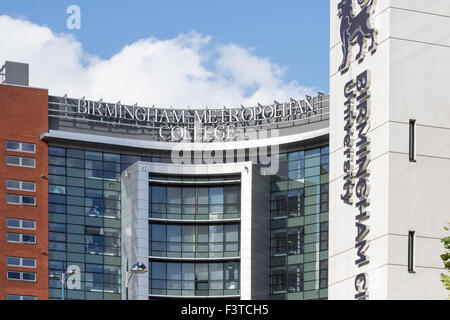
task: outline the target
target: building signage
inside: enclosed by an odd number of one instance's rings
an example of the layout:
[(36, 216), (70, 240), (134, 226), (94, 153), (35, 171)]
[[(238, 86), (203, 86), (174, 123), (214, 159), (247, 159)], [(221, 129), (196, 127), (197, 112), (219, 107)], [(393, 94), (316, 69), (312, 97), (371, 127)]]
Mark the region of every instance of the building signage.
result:
[[(369, 246), (368, 236), (370, 229), (368, 223), (370, 216), (368, 209), (370, 205), (370, 172), (369, 168), (370, 160), (370, 139), (367, 135), (370, 127), (371, 77), (370, 70), (367, 70), (345, 84), (344, 91), (345, 100), (344, 105), (344, 162), (343, 166), (344, 176), (343, 193), (340, 197), (345, 204), (356, 207), (355, 226), (356, 230), (355, 245), (356, 252), (355, 265), (360, 268), (369, 264), (370, 259), (366, 253)], [(343, 61), (339, 68), (343, 75), (349, 68), (352, 56), (352, 48), (355, 44), (359, 44), (359, 51), (355, 58), (360, 62), (364, 60), (367, 42), (370, 38), (371, 42), (368, 51), (374, 53), (377, 47), (377, 31), (371, 27), (371, 18), (373, 14), (376, 0), (357, 0), (361, 10), (356, 16), (353, 6), (353, 0), (341, 0), (338, 5), (338, 15), (341, 20), (340, 32), (342, 41)], [(358, 272), (355, 278), (355, 299), (362, 300), (368, 299), (368, 274)], [(356, 194), (356, 203), (352, 200)]]
[[(346, 133), (344, 139), (344, 180), (343, 193), (340, 198), (348, 205), (353, 205), (353, 193), (355, 193), (357, 201), (355, 205), (357, 209), (357, 214), (355, 218), (355, 226), (357, 230), (355, 241), (355, 247), (357, 250), (357, 255), (355, 263), (359, 268), (367, 264), (370, 260), (366, 253), (369, 246), (367, 239), (370, 229), (367, 223), (370, 216), (368, 209), (370, 205), (370, 184), (369, 180), (370, 174), (368, 167), (370, 163), (370, 139), (367, 135), (370, 125), (370, 76), (370, 71), (366, 70), (345, 85), (344, 94), (346, 98), (345, 103), (344, 118), (345, 124), (344, 129)], [(355, 288), (357, 293), (354, 298), (360, 299), (364, 299), (368, 297), (367, 283), (368, 279), (365, 273), (357, 274), (355, 281)], [(356, 133), (355, 130), (355, 121), (356, 123)], [(353, 139), (356, 135), (356, 141)], [(354, 106), (356, 103), (356, 111)]]
[(199, 110), (165, 109), (122, 105), (121, 103), (111, 104), (100, 101), (89, 101), (82, 99), (77, 100), (76, 111), (77, 115), (96, 117), (106, 120), (118, 121), (123, 120), (130, 120), (142, 125), (151, 124), (159, 129), (159, 137), (165, 140), (179, 141), (188, 138), (200, 139), (206, 141), (234, 139), (237, 125), (246, 127), (246, 123), (259, 122), (273, 123), (298, 119), (306, 119), (318, 114), (320, 110), (318, 104), (312, 103), (308, 100), (293, 100), (287, 103), (275, 103), (271, 105), (237, 109), (229, 109), (225, 108), (213, 110), (209, 109)]
[[(350, 81), (345, 85), (344, 93), (347, 99), (345, 103), (346, 108), (344, 112), (346, 121), (345, 127), (346, 135), (344, 139), (344, 154), (345, 158), (344, 167), (344, 193), (341, 197), (346, 204), (353, 205), (352, 199), (353, 189), (356, 195), (357, 202), (355, 204), (357, 210), (357, 214), (355, 218), (355, 226), (357, 231), (355, 241), (355, 247), (357, 250), (357, 255), (355, 263), (359, 268), (371, 262), (369, 258), (366, 254), (369, 244), (367, 238), (370, 228), (367, 222), (370, 217), (368, 209), (370, 205), (370, 184), (369, 180), (370, 174), (368, 167), (370, 163), (370, 139), (367, 135), (370, 125), (370, 71), (365, 71), (354, 79)], [(368, 279), (366, 273), (361, 273), (356, 276), (355, 283), (355, 289), (357, 293), (354, 298), (361, 299), (366, 299), (368, 296), (367, 283)], [(354, 133), (357, 137), (356, 144), (353, 138)], [(354, 123), (356, 120), (356, 132), (354, 132)], [(353, 107), (356, 100), (356, 111)], [(356, 166), (353, 167), (354, 160), (356, 160)]]
[(371, 19), (375, 6), (375, 0), (359, 0), (357, 1), (361, 8), (361, 10), (356, 16), (353, 7), (353, 0), (341, 0), (338, 6), (338, 16), (341, 20), (340, 31), (342, 46), (343, 60), (338, 70), (345, 74), (350, 65), (352, 54), (352, 47), (357, 43), (359, 47), (359, 51), (355, 58), (361, 63), (365, 57), (367, 45), (367, 41), (370, 39), (371, 43), (368, 49), (369, 52), (374, 53), (376, 50), (378, 45), (377, 40), (377, 30), (371, 27)]

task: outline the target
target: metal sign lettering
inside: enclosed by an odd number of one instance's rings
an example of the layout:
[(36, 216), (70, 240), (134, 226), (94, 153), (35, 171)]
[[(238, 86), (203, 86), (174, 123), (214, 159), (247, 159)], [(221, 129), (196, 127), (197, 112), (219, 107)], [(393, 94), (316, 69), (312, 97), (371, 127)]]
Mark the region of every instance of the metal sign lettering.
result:
[[(359, 210), (355, 218), (356, 235), (355, 242), (356, 256), (355, 265), (362, 267), (369, 263), (370, 259), (366, 253), (370, 242), (366, 239), (370, 231), (370, 226), (366, 223), (370, 217), (370, 213), (367, 209), (370, 205), (370, 184), (369, 180), (370, 174), (369, 166), (370, 162), (370, 139), (367, 135), (370, 127), (370, 120), (371, 106), (370, 101), (371, 95), (370, 91), (371, 79), (370, 71), (366, 70), (345, 85), (344, 94), (346, 98), (344, 114), (345, 129), (344, 146), (344, 178), (343, 193), (340, 197), (345, 204), (353, 206), (353, 194), (355, 193), (357, 200), (355, 207)], [(365, 299), (368, 297), (367, 282), (368, 275), (364, 274), (360, 274), (356, 276), (355, 285), (357, 292), (355, 299)], [(356, 133), (354, 129), (356, 121)], [(355, 134), (357, 139), (353, 140)], [(356, 101), (356, 109), (354, 106)]]
[(307, 119), (320, 114), (321, 110), (318, 103), (311, 102), (307, 100), (292, 100), (287, 103), (275, 103), (271, 105), (262, 106), (259, 103), (257, 107), (234, 109), (209, 109), (199, 110), (163, 109), (152, 107), (127, 106), (120, 103), (111, 104), (100, 101), (90, 101), (81, 99), (76, 102), (75, 110), (77, 115), (94, 117), (102, 119), (110, 119), (114, 121), (129, 120), (143, 125), (150, 123), (158, 125), (160, 138), (167, 141), (179, 141), (191, 137), (208, 141), (230, 139), (234, 137), (237, 126), (246, 126), (247, 123), (260, 122), (276, 123), (296, 119)]
[(354, 0), (341, 0), (338, 5), (338, 16), (341, 20), (340, 33), (342, 44), (343, 60), (339, 68), (340, 73), (345, 73), (349, 68), (352, 56), (352, 48), (355, 44), (359, 44), (359, 51), (355, 58), (361, 63), (365, 57), (368, 39), (372, 41), (368, 49), (369, 52), (374, 53), (378, 47), (377, 38), (378, 31), (372, 27), (371, 19), (374, 13), (376, 0), (357, 0), (359, 7), (360, 5), (361, 10), (356, 16), (354, 12)]

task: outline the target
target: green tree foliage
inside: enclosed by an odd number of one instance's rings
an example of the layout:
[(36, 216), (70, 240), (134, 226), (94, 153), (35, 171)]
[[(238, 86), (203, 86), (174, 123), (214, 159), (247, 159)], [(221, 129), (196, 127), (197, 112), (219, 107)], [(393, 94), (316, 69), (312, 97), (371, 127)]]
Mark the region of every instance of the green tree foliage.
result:
[[(445, 247), (446, 251), (445, 253), (441, 255), (441, 259), (443, 260), (445, 268), (450, 271), (450, 236), (449, 236), (442, 239), (441, 242), (443, 242)], [(450, 290), (450, 276), (447, 272), (447, 274), (441, 274), (441, 280), (446, 290)], [(449, 227), (445, 227), (445, 230), (449, 231)], [(449, 225), (450, 227), (450, 223), (449, 221)], [(450, 296), (449, 299), (450, 301)]]

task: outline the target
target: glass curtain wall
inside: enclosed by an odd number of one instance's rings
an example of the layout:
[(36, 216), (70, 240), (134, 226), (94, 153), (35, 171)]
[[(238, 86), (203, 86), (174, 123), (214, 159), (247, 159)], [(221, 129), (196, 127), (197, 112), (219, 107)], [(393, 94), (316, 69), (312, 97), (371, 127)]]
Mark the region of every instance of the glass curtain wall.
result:
[[(139, 156), (86, 150), (80, 149), (49, 146), (49, 265), (50, 273), (66, 271), (70, 268), (80, 269), (81, 281), (80, 286), (74, 285), (66, 288), (66, 299), (95, 300), (121, 299), (120, 243), (121, 231), (120, 195), (121, 197), (120, 172), (139, 160), (152, 161), (152, 159)], [(50, 299), (61, 299), (61, 282), (54, 280), (50, 280)]]
[[(240, 177), (214, 178), (185, 178), (183, 185), (175, 182), (183, 179), (172, 177), (150, 176), (149, 195), (149, 217), (151, 218), (149, 228), (149, 253), (151, 266), (149, 289), (151, 295), (156, 296), (180, 297), (199, 296), (239, 296), (240, 292), (239, 272), (240, 242), (240, 185), (232, 182), (231, 180), (239, 181)], [(226, 179), (230, 184), (219, 184)], [(157, 182), (163, 180), (166, 184)], [(200, 221), (195, 225), (193, 221)]]
[[(156, 258), (149, 264), (160, 263), (160, 270), (165, 270), (167, 277), (150, 273), (150, 292), (155, 295), (196, 296), (239, 295), (240, 184), (228, 180), (239, 180), (239, 177), (167, 177), (157, 176), (149, 178), (155, 180), (180, 179), (184, 184), (160, 184), (151, 182), (149, 190), (149, 217), (159, 219), (158, 223), (152, 221), (149, 230), (149, 255)], [(81, 287), (66, 291), (66, 299), (121, 299), (120, 248), (120, 173), (137, 161), (170, 162), (167, 158), (150, 157), (49, 146), (49, 256), (50, 272), (61, 272), (71, 266), (79, 266), (81, 273)], [(280, 172), (271, 178), (271, 299), (326, 299), (328, 282), (328, 192), (329, 150), (327, 146), (280, 155)], [(59, 281), (50, 280), (50, 299), (59, 299), (61, 295), (61, 286)], [(170, 274), (179, 274), (168, 270), (180, 269), (181, 278)], [(189, 259), (193, 261), (167, 261), (172, 259)], [(195, 271), (183, 273), (183, 268)]]
[(329, 170), (329, 146), (325, 146), (307, 150), (283, 154), (279, 155), (280, 167), (278, 175), (271, 177), (271, 299), (327, 299), (328, 275), (328, 192)]

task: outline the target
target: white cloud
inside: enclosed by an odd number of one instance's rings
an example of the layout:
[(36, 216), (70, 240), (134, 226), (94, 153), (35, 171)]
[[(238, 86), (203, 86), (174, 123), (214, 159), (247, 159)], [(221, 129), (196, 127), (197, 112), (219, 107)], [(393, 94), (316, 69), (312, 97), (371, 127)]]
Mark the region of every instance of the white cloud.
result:
[(94, 100), (102, 98), (106, 101), (115, 102), (119, 100), (126, 104), (153, 105), (164, 107), (172, 105), (178, 108), (183, 108), (189, 106), (197, 108), (207, 106), (213, 107), (246, 105), (251, 106), (257, 103), (271, 103), (275, 100), (284, 102), (290, 98), (300, 98), (307, 94), (312, 94), (316, 89), (303, 87), (294, 81), (288, 83), (283, 80), (284, 69), (266, 58), (258, 57), (252, 54), (251, 50), (234, 45), (223, 45), (210, 49), (208, 45), (211, 38), (195, 32), (180, 35), (174, 39), (160, 40), (153, 38), (143, 39), (126, 46), (118, 53), (108, 59), (102, 59), (83, 50), (82, 44), (70, 35), (53, 33), (49, 28), (3, 15), (0, 19), (0, 41), (1, 45), (0, 61), (9, 60), (30, 63), (30, 85), (35, 87), (49, 88), (50, 94), (57, 95), (67, 94), (71, 97), (85, 97)]

